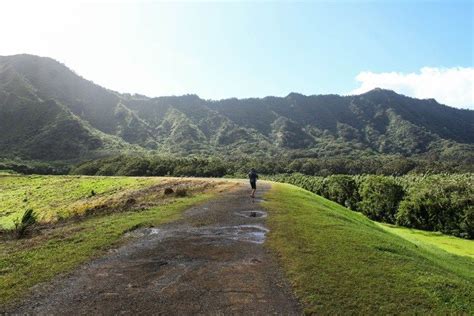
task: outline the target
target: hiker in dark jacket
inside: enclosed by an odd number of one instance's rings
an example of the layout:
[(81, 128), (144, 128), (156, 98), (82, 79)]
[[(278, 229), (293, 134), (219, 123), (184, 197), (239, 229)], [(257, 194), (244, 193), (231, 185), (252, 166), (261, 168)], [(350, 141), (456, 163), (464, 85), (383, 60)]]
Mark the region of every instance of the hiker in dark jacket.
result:
[(253, 199), (255, 196), (256, 188), (256, 184), (258, 177), (258, 175), (255, 169), (253, 167), (248, 174), (249, 180), (250, 180), (250, 184), (252, 189), (251, 196)]

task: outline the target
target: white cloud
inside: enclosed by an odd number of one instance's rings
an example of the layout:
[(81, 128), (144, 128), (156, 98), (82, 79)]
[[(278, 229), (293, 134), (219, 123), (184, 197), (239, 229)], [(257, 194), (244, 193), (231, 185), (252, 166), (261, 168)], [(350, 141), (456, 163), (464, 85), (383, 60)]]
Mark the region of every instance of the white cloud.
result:
[(419, 73), (409, 73), (389, 72), (385, 73), (361, 72), (356, 76), (356, 80), (360, 83), (359, 87), (348, 94), (361, 94), (377, 87), (393, 90), (398, 93), (417, 98), (434, 98), (440, 103), (459, 108), (467, 108), (474, 109), (474, 67), (468, 67), (438, 68), (436, 67), (422, 67)]

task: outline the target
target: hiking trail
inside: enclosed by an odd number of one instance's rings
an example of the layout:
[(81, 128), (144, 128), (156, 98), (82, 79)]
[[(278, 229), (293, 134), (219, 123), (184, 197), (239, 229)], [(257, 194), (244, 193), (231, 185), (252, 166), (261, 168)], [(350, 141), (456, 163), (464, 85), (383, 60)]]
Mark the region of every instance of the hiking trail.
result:
[(139, 229), (129, 233), (130, 240), (100, 258), (83, 265), (65, 276), (61, 276), (50, 282), (35, 286), (32, 293), (10, 312), (24, 314), (96, 314), (106, 315), (127, 314), (241, 314), (264, 315), (273, 314), (298, 315), (302, 313), (301, 308), (273, 255), (263, 244), (269, 230), (265, 226), (266, 212), (260, 205), (263, 193), (270, 188), (268, 184), (260, 184), (255, 201), (250, 198), (247, 185), (242, 184), (201, 205), (187, 209), (180, 220), (157, 227)]

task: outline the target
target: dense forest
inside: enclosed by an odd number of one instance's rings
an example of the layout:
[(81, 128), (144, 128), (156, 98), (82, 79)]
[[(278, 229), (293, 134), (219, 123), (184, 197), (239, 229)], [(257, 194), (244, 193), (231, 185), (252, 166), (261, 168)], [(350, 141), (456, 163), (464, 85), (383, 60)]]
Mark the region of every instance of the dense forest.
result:
[(398, 156), (382, 156), (356, 159), (348, 157), (322, 158), (300, 158), (296, 159), (276, 158), (269, 159), (246, 157), (229, 158), (207, 157), (181, 157), (146, 155), (120, 155), (111, 157), (87, 161), (73, 165), (58, 162), (53, 164), (44, 162), (16, 161), (6, 159), (0, 160), (0, 170), (26, 174), (67, 174), (100, 175), (151, 176), (180, 176), (203, 177), (245, 176), (250, 168), (255, 168), (261, 173), (267, 175), (286, 173), (301, 173), (307, 175), (326, 176), (334, 174), (346, 174), (350, 175), (365, 174), (392, 175), (448, 173), (457, 173), (474, 172), (474, 165), (462, 165), (447, 161), (436, 161)]
[(456, 164), (414, 159), (396, 156), (354, 159), (342, 158), (330, 158), (314, 159), (310, 158), (294, 159), (262, 159), (258, 158), (220, 159), (215, 157), (207, 158), (192, 157), (184, 158), (152, 156), (148, 157), (138, 156), (118, 156), (109, 158), (88, 161), (77, 165), (70, 170), (72, 174), (95, 175), (161, 176), (182, 176), (205, 177), (239, 176), (244, 175), (252, 168), (256, 168), (260, 173), (268, 175), (287, 173), (302, 173), (308, 175), (314, 175), (325, 176), (335, 174), (349, 174), (353, 175), (362, 174), (400, 175), (411, 173), (417, 174), (446, 172), (455, 173), (474, 171), (466, 166), (462, 167)]

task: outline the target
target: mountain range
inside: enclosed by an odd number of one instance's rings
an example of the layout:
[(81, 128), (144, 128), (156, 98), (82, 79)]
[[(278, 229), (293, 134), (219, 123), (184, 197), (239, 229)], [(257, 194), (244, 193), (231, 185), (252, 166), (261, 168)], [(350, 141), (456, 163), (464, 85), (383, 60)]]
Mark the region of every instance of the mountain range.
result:
[(0, 157), (16, 159), (47, 161), (78, 161), (122, 153), (140, 153), (234, 157), (245, 155), (270, 158), (276, 155), (290, 157), (369, 157), (375, 155), (387, 155), (418, 156), (474, 163), (474, 111), (458, 109), (440, 104), (433, 99), (417, 99), (398, 94), (390, 90), (376, 89), (360, 95), (345, 96), (333, 95), (306, 95), (291, 93), (285, 97), (212, 100), (204, 100), (195, 95), (173, 96), (152, 98), (141, 95), (119, 93), (102, 87), (80, 76), (62, 64), (50, 58), (28, 55), (0, 56)]

